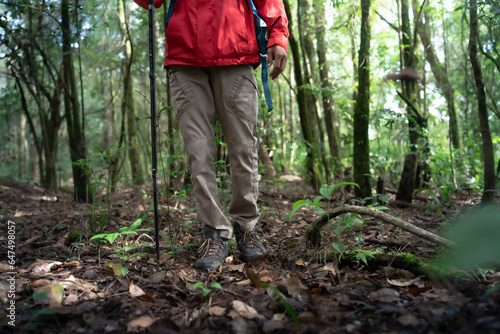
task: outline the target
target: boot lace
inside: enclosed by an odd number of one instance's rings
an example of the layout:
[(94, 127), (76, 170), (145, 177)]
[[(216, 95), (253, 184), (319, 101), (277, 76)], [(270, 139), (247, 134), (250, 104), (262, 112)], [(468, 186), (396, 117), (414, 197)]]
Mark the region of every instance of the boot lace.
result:
[(247, 231), (246, 233), (245, 231), (241, 237), (241, 245), (246, 248), (255, 248), (257, 247), (264, 251), (264, 250), (260, 243), (256, 233), (254, 232), (256, 231)]
[(202, 243), (198, 250), (199, 258), (201, 259), (207, 256), (216, 255), (218, 254), (223, 246), (223, 241), (221, 240), (216, 240), (209, 238)]

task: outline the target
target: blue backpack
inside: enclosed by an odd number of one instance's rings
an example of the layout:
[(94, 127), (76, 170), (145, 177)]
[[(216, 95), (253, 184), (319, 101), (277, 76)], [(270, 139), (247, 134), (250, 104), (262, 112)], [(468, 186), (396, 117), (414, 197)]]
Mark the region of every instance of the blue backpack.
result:
[[(267, 33), (267, 27), (264, 21), (258, 16), (256, 8), (252, 0), (249, 0), (253, 12), (255, 23), (256, 33), (259, 49), (259, 56), (261, 64), (261, 75), (264, 92), (266, 103), (268, 107), (268, 112), (271, 112), (274, 108), (272, 104), (272, 100), (270, 92), (269, 82), (268, 78), (267, 57), (267, 40), (268, 42)], [(170, 2), (167, 14), (166, 23), (167, 27), (173, 13), (174, 5), (177, 0), (170, 0)]]

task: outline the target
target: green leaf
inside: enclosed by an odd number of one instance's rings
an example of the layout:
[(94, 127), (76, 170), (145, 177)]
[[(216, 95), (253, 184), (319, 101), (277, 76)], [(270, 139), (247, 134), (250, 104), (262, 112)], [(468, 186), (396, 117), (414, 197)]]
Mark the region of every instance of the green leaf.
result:
[(331, 196), (333, 192), (334, 188), (335, 187), (327, 187), (323, 188), (320, 188), (320, 194), (324, 196), (325, 198), (330, 199)]
[(107, 234), (105, 238), (107, 240), (112, 244), (119, 235), (120, 234), (116, 232), (116, 233)]
[(222, 288), (221, 284), (217, 282), (214, 282), (210, 284), (210, 286), (215, 288), (223, 290), (222, 289)]
[(304, 200), (300, 200), (294, 203), (292, 210), (288, 216), (288, 220), (291, 221), (292, 221), (292, 219), (297, 210), (304, 206), (309, 206), (312, 202), (308, 199)]
[(338, 253), (343, 254), (343, 250), (344, 251), (342, 243), (339, 241), (335, 242), (334, 243), (333, 241), (332, 246)]

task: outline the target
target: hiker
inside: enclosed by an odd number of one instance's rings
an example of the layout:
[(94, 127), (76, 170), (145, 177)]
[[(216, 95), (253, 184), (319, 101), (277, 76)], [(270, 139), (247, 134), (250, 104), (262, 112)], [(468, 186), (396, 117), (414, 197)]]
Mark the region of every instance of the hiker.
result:
[[(174, 3), (173, 13), (167, 27), (164, 68), (166, 68), (175, 115), (185, 143), (197, 209), (197, 220), (203, 224), (202, 235), (203, 242), (198, 251), (199, 255), (194, 268), (203, 271), (215, 271), (222, 265), (228, 254), (228, 242), (234, 232), (241, 261), (248, 262), (264, 253), (265, 249), (255, 229), (260, 214), (257, 206), (258, 188), (258, 163), (257, 140), (254, 134), (257, 125), (258, 107), (257, 83), (253, 71), (259, 64), (259, 50), (255, 30), (255, 22), (249, 0), (179, 0)], [(253, 0), (259, 15), (269, 27), (268, 52), (267, 66), (272, 68), (269, 75), (274, 81), (284, 69), (287, 61), (288, 23), (282, 0)], [(215, 142), (215, 119), (219, 120), (228, 149), (232, 174), (232, 194), (229, 211), (234, 224), (225, 216), (220, 206), (214, 163), (216, 149)], [(142, 7), (148, 9), (148, 0), (133, 0)], [(164, 0), (155, 0), (155, 8), (162, 7)]]

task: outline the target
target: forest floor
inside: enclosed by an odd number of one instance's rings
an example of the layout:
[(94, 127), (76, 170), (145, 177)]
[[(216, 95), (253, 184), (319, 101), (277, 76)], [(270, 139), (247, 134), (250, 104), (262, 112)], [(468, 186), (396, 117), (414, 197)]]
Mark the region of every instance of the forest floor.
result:
[[(134, 332), (169, 333), (500, 333), (500, 291), (494, 288), (500, 278), (500, 270), (459, 271), (450, 266), (441, 271), (433, 269), (434, 260), (444, 254), (444, 249), (392, 225), (370, 217), (343, 216), (323, 228), (321, 248), (308, 250), (305, 239), (306, 228), (322, 215), (310, 207), (298, 209), (290, 221), (288, 216), (297, 200), (316, 199), (300, 180), (281, 182), (273, 185), (262, 183), (260, 197), (261, 215), (260, 230), (267, 253), (248, 264), (240, 263), (233, 239), (230, 255), (218, 272), (198, 273), (193, 266), (200, 237), (200, 225), (196, 221), (193, 201), (189, 197), (160, 198), (161, 231), (168, 241), (162, 237), (160, 266), (156, 262), (150, 193), (137, 188), (122, 188), (109, 199), (112, 214), (103, 226), (108, 240), (90, 240), (90, 222), (93, 215), (98, 229), (103, 210), (98, 205), (104, 198), (93, 204), (77, 204), (68, 191), (49, 196), (39, 187), (3, 178), (0, 183), (0, 252), (9, 256), (0, 258), (0, 332), (5, 333), (17, 331), (41, 333), (113, 333)], [(472, 194), (459, 194), (445, 204), (432, 197), (417, 197), (409, 207), (401, 208), (389, 202), (384, 212), (439, 235), (465, 209), (478, 205), (480, 198)], [(333, 194), (332, 201), (319, 201), (323, 209), (344, 204), (349, 195), (341, 191)], [(147, 216), (139, 226), (131, 226), (144, 212)], [(124, 234), (134, 228), (136, 233)], [(121, 235), (110, 235), (121, 230)]]

